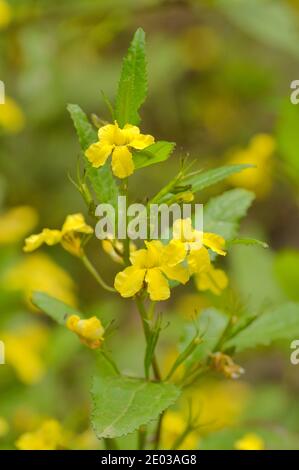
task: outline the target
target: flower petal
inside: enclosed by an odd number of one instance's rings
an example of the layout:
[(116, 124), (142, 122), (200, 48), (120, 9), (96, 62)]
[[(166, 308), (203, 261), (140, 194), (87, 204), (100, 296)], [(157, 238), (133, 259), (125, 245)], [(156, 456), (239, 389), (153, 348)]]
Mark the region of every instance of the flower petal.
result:
[(197, 273), (198, 274), (207, 270), (210, 266), (210, 259), (208, 251), (206, 248), (202, 247), (201, 249), (197, 250), (192, 250), (188, 256), (187, 259), (188, 264), (190, 271), (191, 274)]
[(151, 268), (153, 269), (148, 269), (145, 278), (146, 283), (147, 281), (147, 289), (151, 300), (156, 301), (169, 299), (170, 295), (170, 290), (168, 282), (161, 272), (160, 268)]
[(65, 234), (71, 232), (77, 232), (84, 233), (88, 234), (93, 233), (93, 228), (86, 224), (84, 217), (81, 213), (77, 213), (77, 214), (68, 215), (63, 225), (62, 229), (62, 233)]
[(134, 296), (142, 287), (146, 271), (145, 269), (136, 268), (135, 266), (130, 266), (125, 269), (117, 274), (115, 278), (114, 286), (117, 291), (121, 294), (121, 296), (126, 298)]
[(184, 244), (182, 241), (173, 239), (164, 247), (162, 257), (162, 262), (163, 266), (165, 265), (170, 266), (174, 266), (178, 264), (184, 260), (186, 256), (187, 252)]
[(23, 249), (24, 252), (31, 252), (39, 248), (44, 242), (44, 238), (43, 233), (39, 233), (41, 234), (34, 234), (30, 236), (25, 239), (25, 245)]
[(62, 237), (62, 232), (58, 230), (53, 230), (45, 228), (44, 230), (43, 228), (42, 234), (44, 239), (44, 243), (45, 243), (50, 246), (54, 245), (60, 242)]
[(200, 291), (204, 291), (209, 290), (216, 295), (220, 295), (222, 291), (227, 287), (228, 283), (228, 278), (226, 274), (223, 270), (219, 269), (215, 269), (212, 265), (211, 268), (195, 277), (195, 282), (197, 287)]
[(184, 242), (193, 241), (194, 237), (191, 218), (188, 218), (184, 219), (176, 219), (173, 225), (173, 238), (177, 240), (180, 240)]
[(225, 241), (223, 237), (219, 235), (212, 233), (203, 233), (203, 243), (204, 245), (220, 255), (226, 256), (226, 253), (223, 248), (225, 247)]
[(188, 269), (186, 268), (181, 265), (176, 265), (178, 266), (162, 266), (161, 269), (163, 272), (169, 279), (177, 281), (183, 284), (184, 284), (189, 281), (190, 275)]
[(106, 144), (111, 145), (115, 144), (115, 137), (116, 133), (120, 130), (117, 124), (109, 124), (102, 127), (98, 130), (98, 137), (101, 144)]
[(125, 144), (121, 146), (117, 146), (114, 150), (112, 156), (112, 170), (115, 176), (122, 179), (127, 177), (131, 175), (134, 171), (134, 165), (131, 153)]
[(105, 143), (98, 142), (93, 144), (86, 150), (85, 155), (90, 163), (92, 164), (92, 166), (97, 168), (104, 165), (107, 159), (111, 153), (113, 149), (113, 145)]
[(134, 138), (130, 141), (129, 142), (129, 146), (139, 150), (143, 149), (153, 144), (154, 144), (155, 140), (153, 136), (149, 135), (140, 134), (136, 136), (134, 136)]
[(136, 267), (141, 268), (145, 268), (147, 265), (147, 250), (145, 249), (139, 249), (130, 254), (130, 259), (131, 263)]

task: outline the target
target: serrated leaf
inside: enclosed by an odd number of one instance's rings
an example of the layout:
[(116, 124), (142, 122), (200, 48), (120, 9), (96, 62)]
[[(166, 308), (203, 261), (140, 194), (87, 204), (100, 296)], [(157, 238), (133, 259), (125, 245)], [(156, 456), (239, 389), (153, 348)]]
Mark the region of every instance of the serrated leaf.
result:
[(145, 43), (145, 33), (140, 27), (135, 33), (127, 54), (123, 61), (121, 74), (116, 101), (115, 114), (116, 118), (121, 128), (126, 124), (138, 125), (140, 121), (140, 118), (138, 113), (139, 109), (144, 102), (147, 94), (147, 73), (146, 66)]
[(84, 316), (74, 308), (55, 298), (43, 292), (34, 291), (31, 299), (34, 305), (45, 313), (55, 321), (61, 325), (64, 326), (67, 319), (69, 315), (79, 315), (80, 317)]
[(241, 238), (234, 238), (228, 241), (228, 245), (236, 245), (255, 246), (259, 246), (263, 248), (268, 248), (269, 246), (267, 243), (257, 239), (251, 238), (247, 238), (243, 237)]
[(162, 162), (168, 159), (173, 151), (175, 146), (175, 143), (164, 141), (158, 141), (150, 146), (143, 150), (133, 152), (133, 157), (135, 168), (138, 169)]
[(166, 409), (176, 401), (180, 394), (180, 389), (172, 384), (151, 382), (140, 379), (136, 379), (120, 376), (99, 376), (93, 378), (92, 392), (93, 404), (92, 423), (98, 438), (113, 438), (123, 436), (136, 430), (141, 426), (146, 424), (155, 419)]
[(192, 185), (191, 191), (195, 193), (213, 185), (225, 179), (234, 174), (253, 167), (253, 165), (247, 164), (241, 164), (237, 165), (229, 165), (220, 167), (206, 171), (193, 176), (184, 178), (181, 182), (185, 185)]
[[(201, 362), (207, 358), (215, 349), (225, 330), (229, 321), (227, 316), (218, 310), (213, 308), (210, 308), (203, 311), (198, 317), (196, 321), (196, 326), (202, 339), (202, 341), (195, 349), (188, 361), (191, 364), (195, 362)], [(194, 325), (187, 325), (184, 336), (181, 343), (181, 348), (184, 349), (190, 342), (194, 336)]]
[(239, 188), (231, 190), (225, 192), (221, 195), (210, 199), (204, 208), (204, 231), (216, 233), (223, 236), (227, 240), (236, 237), (238, 231), (240, 219), (246, 215), (247, 211), (255, 197), (253, 193), (244, 189)]
[(227, 341), (224, 346), (227, 349), (234, 348), (238, 352), (261, 345), (268, 345), (275, 340), (293, 338), (297, 337), (299, 334), (299, 304), (290, 302), (274, 307), (268, 309), (254, 320), (248, 327), (240, 332), (234, 337)]
[[(85, 159), (86, 173), (99, 203), (108, 203), (116, 207), (118, 197), (119, 193), (117, 184), (112, 174), (109, 161), (103, 166), (99, 168), (95, 168)], [(77, 132), (81, 148), (83, 152), (93, 143), (97, 141), (97, 133), (90, 123), (84, 111), (77, 105), (73, 104), (69, 104), (67, 108), (70, 114)]]

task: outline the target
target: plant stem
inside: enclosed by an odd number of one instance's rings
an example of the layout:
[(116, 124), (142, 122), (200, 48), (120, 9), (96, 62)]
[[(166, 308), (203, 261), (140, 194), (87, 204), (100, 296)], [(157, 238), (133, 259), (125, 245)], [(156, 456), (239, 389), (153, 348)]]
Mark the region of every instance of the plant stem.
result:
[(155, 437), (155, 445), (154, 450), (158, 450), (159, 448), (161, 438), (162, 424), (165, 412), (164, 411), (160, 414), (159, 419), (157, 426)]
[(110, 292), (115, 292), (115, 289), (107, 284), (106, 283), (102, 278), (90, 261), (85, 254), (79, 259), (81, 259), (84, 265), (90, 273), (95, 279), (102, 288)]
[(111, 438), (104, 438), (104, 441), (106, 450), (118, 450), (118, 448), (115, 440)]
[(138, 439), (138, 448), (139, 450), (143, 450), (145, 447), (146, 442), (147, 430), (146, 426), (142, 426), (139, 428)]

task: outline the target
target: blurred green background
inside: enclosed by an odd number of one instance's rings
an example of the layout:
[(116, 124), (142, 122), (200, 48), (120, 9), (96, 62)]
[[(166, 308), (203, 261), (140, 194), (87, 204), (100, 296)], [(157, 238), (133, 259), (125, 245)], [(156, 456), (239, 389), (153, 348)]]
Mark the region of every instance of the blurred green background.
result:
[[(299, 51), (299, 0), (59, 0), (0, 1), (0, 79), (5, 83), (7, 103), (0, 107), (0, 336), (14, 353), (7, 352), (7, 366), (0, 366), (0, 447), (11, 449), (21, 433), (35, 428), (42, 419), (53, 417), (63, 423), (71, 448), (96, 448), (100, 445), (89, 430), (89, 380), (95, 365), (93, 357), (70, 333), (55, 326), (33, 309), (28, 300), (32, 289), (43, 289), (107, 321), (115, 317), (119, 330), (111, 340), (111, 347), (124, 370), (134, 373), (143, 370), (137, 351), (144, 346), (138, 319), (130, 303), (108, 298), (84, 271), (80, 264), (59, 248), (45, 249), (33, 255), (22, 255), (22, 244), (25, 236), (43, 227), (60, 227), (67, 214), (85, 210), (83, 201), (67, 176), (74, 175), (80, 150), (66, 107), (67, 103), (77, 103), (90, 115), (94, 113), (106, 121), (110, 118), (101, 95), (101, 89), (113, 102), (123, 56), (135, 30), (140, 26), (146, 31), (149, 75), (149, 97), (142, 111), (142, 130), (161, 140), (177, 141), (176, 154), (165, 163), (138, 171), (133, 177), (129, 193), (140, 202), (154, 194), (179, 167), (179, 157), (189, 155), (204, 169), (236, 161), (257, 163), (257, 168), (201, 194), (197, 202), (204, 202), (211, 196), (231, 187), (242, 186), (255, 191), (257, 198), (240, 230), (269, 243), (268, 251), (257, 247), (233, 247), (224, 264), (231, 282), (220, 298), (196, 293), (193, 287), (180, 288), (163, 308), (173, 325), (165, 332), (160, 349), (166, 363), (175, 353), (174, 340), (179, 338), (182, 322), (189, 318), (193, 310), (212, 303), (257, 312), (264, 306), (283, 300), (299, 300), (299, 107), (290, 103), (290, 83), (298, 77)], [(299, 448), (299, 368), (290, 364), (290, 344), (284, 342), (237, 358), (247, 371), (243, 383), (223, 385), (213, 381), (194, 391), (194, 401), (203, 407), (203, 422), (219, 423), (212, 429), (204, 428), (194, 439), (200, 448), (234, 448), (234, 443), (249, 431), (257, 433), (269, 448)], [(111, 284), (117, 269), (95, 240), (88, 252)], [(258, 162), (252, 139), (265, 133), (272, 143), (262, 160)], [(206, 398), (216, 393), (217, 413)], [(123, 446), (134, 446), (134, 436), (129, 436)], [(184, 423), (183, 411), (177, 423), (178, 430)]]

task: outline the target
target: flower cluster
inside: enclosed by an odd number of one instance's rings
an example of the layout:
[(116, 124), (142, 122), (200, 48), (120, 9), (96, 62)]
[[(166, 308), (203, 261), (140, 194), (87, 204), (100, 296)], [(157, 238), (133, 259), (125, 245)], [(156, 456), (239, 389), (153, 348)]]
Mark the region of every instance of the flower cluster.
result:
[(66, 324), (67, 328), (72, 331), (78, 335), (82, 343), (86, 345), (92, 349), (96, 349), (100, 347), (104, 338), (104, 329), (99, 319), (95, 316), (88, 319), (82, 319), (76, 315), (72, 315), (68, 317)]

